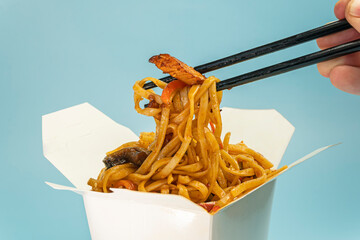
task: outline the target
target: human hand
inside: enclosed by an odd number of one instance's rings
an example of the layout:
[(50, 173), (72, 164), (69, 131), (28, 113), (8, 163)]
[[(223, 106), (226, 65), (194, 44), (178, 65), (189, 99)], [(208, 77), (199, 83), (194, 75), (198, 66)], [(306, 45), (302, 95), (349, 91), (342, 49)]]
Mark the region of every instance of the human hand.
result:
[[(317, 66), (319, 71), (322, 76), (329, 78), (334, 86), (343, 91), (353, 94), (360, 95), (360, 52), (356, 52), (339, 58), (320, 63)], [(352, 28), (341, 32), (317, 39), (317, 43), (320, 49), (325, 49), (358, 39), (360, 39), (360, 0), (341, 0), (336, 3), (334, 10), (335, 16), (339, 19), (346, 18), (349, 23), (354, 27)]]

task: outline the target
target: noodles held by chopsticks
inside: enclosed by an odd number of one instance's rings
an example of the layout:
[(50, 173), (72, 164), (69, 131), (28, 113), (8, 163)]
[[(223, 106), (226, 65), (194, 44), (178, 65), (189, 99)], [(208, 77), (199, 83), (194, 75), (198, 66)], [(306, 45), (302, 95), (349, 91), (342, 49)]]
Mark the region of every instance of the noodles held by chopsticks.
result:
[[(199, 204), (212, 213), (225, 206), (234, 200), (239, 198), (248, 192), (272, 179), (282, 171), (286, 169), (286, 166), (278, 170), (272, 170), (273, 164), (259, 153), (247, 147), (243, 142), (236, 144), (230, 144), (230, 133), (226, 133), (224, 139), (221, 139), (222, 127), (220, 108), (222, 92), (216, 92), (216, 83), (220, 81), (213, 76), (206, 78), (192, 68), (169, 55), (162, 54), (151, 59), (162, 70), (169, 73), (179, 79), (167, 84), (155, 78), (146, 78), (133, 84), (135, 108), (138, 113), (154, 118), (156, 125), (156, 133), (140, 133), (139, 141), (126, 143), (106, 155), (110, 156), (125, 149), (135, 149), (130, 155), (134, 156), (144, 149), (149, 153), (139, 166), (128, 162), (107, 168), (103, 168), (96, 179), (91, 178), (88, 182), (93, 191), (110, 192), (110, 188), (123, 187), (144, 192), (155, 192), (165, 194), (178, 194)], [(150, 80), (164, 91), (162, 95), (158, 95), (152, 90), (143, 90), (143, 85)], [(145, 108), (140, 108), (140, 102), (144, 99), (150, 100), (150, 105)], [(160, 58), (161, 62), (157, 62)]]

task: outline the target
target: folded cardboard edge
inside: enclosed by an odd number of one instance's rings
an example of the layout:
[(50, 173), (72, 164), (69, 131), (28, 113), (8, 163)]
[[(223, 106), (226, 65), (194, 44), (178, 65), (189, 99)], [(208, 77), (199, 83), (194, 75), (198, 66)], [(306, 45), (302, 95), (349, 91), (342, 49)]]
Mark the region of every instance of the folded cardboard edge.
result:
[(130, 191), (126, 189), (111, 189), (114, 193), (108, 193), (96, 192), (85, 189), (79, 189), (72, 187), (65, 186), (49, 182), (44, 182), (48, 185), (54, 189), (58, 190), (62, 190), (71, 191), (83, 196), (87, 195), (88, 196), (106, 198), (118, 199), (123, 201), (140, 203), (138, 199), (141, 199), (141, 204), (147, 205), (151, 205), (164, 208), (176, 208), (180, 210), (195, 212), (206, 213), (203, 208), (189, 200), (179, 195), (161, 194), (161, 197), (159, 199), (159, 193), (145, 193), (137, 191)]
[(99, 169), (103, 169), (103, 161), (104, 153), (116, 148), (123, 143), (138, 140), (138, 136), (127, 127), (117, 123), (98, 109), (88, 103), (83, 103), (52, 113), (47, 114), (42, 116), (42, 126), (43, 154), (76, 188), (83, 189), (87, 189), (87, 181), (89, 176), (98, 176)]
[[(166, 204), (177, 202), (173, 204), (180, 208), (198, 212), (200, 209), (202, 213), (207, 211), (184, 197), (177, 195), (160, 195), (164, 198), (171, 199), (171, 201), (162, 201), (158, 199), (159, 193), (146, 193), (134, 191), (129, 191), (125, 189), (111, 189), (115, 191), (111, 194), (105, 193), (108, 197), (123, 198), (124, 196), (136, 198), (138, 200), (138, 196), (145, 197), (147, 203)], [(317, 149), (301, 158), (297, 160), (288, 166), (288, 168), (283, 171), (276, 177), (262, 185), (252, 190), (243, 196), (237, 199), (223, 208), (227, 208), (234, 204), (258, 189), (270, 182), (297, 165), (313, 157), (323, 151), (340, 144), (341, 143), (330, 145)], [(96, 194), (100, 196), (104, 196), (104, 193), (99, 193), (84, 189), (80, 189), (61, 185), (48, 182), (44, 182), (48, 185), (54, 189), (59, 190), (63, 190), (72, 191), (81, 195), (88, 194)], [(220, 211), (223, 209), (218, 210)]]
[(318, 149), (308, 154), (301, 158), (289, 165), (287, 170), (288, 170), (293, 167), (301, 163), (310, 158), (311, 158), (321, 152), (329, 148), (342, 144), (343, 143), (338, 143), (330, 145), (329, 145)]

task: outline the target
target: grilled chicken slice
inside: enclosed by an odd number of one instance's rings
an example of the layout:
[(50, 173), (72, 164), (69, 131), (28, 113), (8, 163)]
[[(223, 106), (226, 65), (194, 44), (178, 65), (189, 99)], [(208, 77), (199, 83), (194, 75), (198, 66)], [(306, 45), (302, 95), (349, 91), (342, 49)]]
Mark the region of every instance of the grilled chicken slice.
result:
[(168, 54), (161, 54), (151, 57), (149, 60), (149, 62), (153, 63), (161, 70), (165, 73), (169, 74), (173, 77), (184, 82), (189, 85), (199, 84), (203, 82), (205, 79), (205, 77), (193, 68), (180, 61), (174, 57), (173, 57)]

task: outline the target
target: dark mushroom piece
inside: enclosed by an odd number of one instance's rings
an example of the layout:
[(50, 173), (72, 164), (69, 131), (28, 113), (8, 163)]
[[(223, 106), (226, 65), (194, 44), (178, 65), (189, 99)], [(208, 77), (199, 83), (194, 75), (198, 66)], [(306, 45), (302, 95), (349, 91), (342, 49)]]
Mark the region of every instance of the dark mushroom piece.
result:
[(107, 169), (108, 169), (115, 166), (127, 163), (131, 163), (135, 165), (136, 167), (140, 167), (141, 165), (151, 152), (147, 150), (147, 149), (139, 147), (130, 147), (121, 149), (120, 150), (106, 156), (103, 161)]
[(172, 139), (173, 135), (173, 133), (169, 133), (165, 135), (165, 138), (163, 143), (163, 147), (167, 145)]

